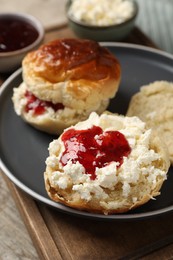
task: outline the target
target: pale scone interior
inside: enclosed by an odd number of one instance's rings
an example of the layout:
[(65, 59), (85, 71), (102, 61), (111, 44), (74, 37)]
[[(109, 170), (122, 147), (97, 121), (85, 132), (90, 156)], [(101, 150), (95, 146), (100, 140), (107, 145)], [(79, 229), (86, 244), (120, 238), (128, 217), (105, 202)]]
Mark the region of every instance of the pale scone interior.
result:
[[(46, 190), (51, 199), (77, 209), (106, 214), (122, 213), (141, 205), (160, 194), (160, 189), (167, 176), (167, 172), (169, 167), (169, 162), (166, 149), (164, 145), (155, 133), (150, 129), (146, 129), (146, 124), (136, 117), (126, 117), (118, 115), (104, 114), (99, 116), (95, 113), (91, 113), (90, 117), (85, 121), (79, 123), (68, 129), (57, 139), (50, 143), (49, 150), (49, 155), (46, 161), (46, 170), (44, 174)], [(108, 163), (102, 164), (106, 155), (105, 150), (101, 148), (104, 144), (105, 149), (112, 149), (112, 141), (109, 137), (114, 133), (118, 134), (119, 138), (123, 137), (128, 148), (128, 152), (120, 156), (120, 161), (117, 159), (112, 161), (108, 159)], [(84, 134), (88, 131), (93, 131), (93, 127), (100, 129), (100, 134), (96, 134), (92, 136), (93, 142), (97, 143), (101, 150), (98, 150), (95, 158), (91, 165), (91, 161), (87, 164), (87, 156), (91, 158), (94, 147), (87, 148), (84, 144), (84, 139), (86, 144), (92, 140), (81, 137), (80, 133)], [(75, 135), (69, 138), (65, 144), (64, 140), (64, 136), (68, 135), (73, 130), (82, 142), (78, 143)], [(124, 150), (124, 140), (118, 148), (117, 152)], [(91, 169), (96, 165), (94, 169), (94, 178)], [(70, 147), (70, 151), (66, 152), (67, 147)], [(91, 154), (87, 155), (88, 148)]]
[(139, 92), (135, 94), (132, 98), (127, 111), (127, 116), (138, 116), (139, 118), (147, 123), (148, 127), (157, 129), (158, 133), (165, 143), (168, 149), (171, 162), (173, 165), (173, 82), (161, 81), (156, 81), (141, 87)]
[[(51, 134), (61, 134), (65, 128), (75, 124), (78, 122), (86, 119), (92, 111), (96, 111), (99, 114), (103, 112), (107, 107), (109, 103), (109, 99), (103, 99), (98, 102), (94, 102), (93, 101), (94, 105), (87, 108), (79, 109), (74, 108), (70, 105), (66, 106), (62, 103), (53, 103), (49, 101), (42, 100), (38, 98), (27, 89), (25, 82), (22, 82), (18, 88), (14, 88), (14, 93), (12, 99), (14, 104), (14, 108), (17, 114), (22, 117), (27, 122), (33, 125), (34, 127)], [(75, 104), (80, 103), (76, 100), (71, 100), (70, 104)]]

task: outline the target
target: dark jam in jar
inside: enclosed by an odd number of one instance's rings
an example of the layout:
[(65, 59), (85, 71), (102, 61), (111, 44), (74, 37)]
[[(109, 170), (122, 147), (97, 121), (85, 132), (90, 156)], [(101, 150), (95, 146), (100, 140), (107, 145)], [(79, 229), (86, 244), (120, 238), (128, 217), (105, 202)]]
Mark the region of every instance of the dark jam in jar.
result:
[(25, 107), (25, 111), (28, 112), (31, 110), (33, 111), (33, 114), (37, 116), (42, 114), (46, 111), (46, 107), (51, 107), (55, 112), (61, 109), (64, 109), (64, 105), (61, 103), (53, 104), (53, 103), (48, 101), (44, 101), (39, 99), (34, 95), (31, 92), (27, 91), (26, 90), (25, 96), (27, 100), (27, 103)]
[(123, 157), (127, 157), (131, 151), (131, 149), (124, 135), (118, 131), (104, 131), (98, 126), (93, 126), (92, 128), (84, 130), (80, 130), (70, 129), (64, 132), (62, 136), (62, 141), (64, 142), (65, 150), (62, 155), (60, 161), (64, 167), (70, 159), (74, 163), (78, 162), (84, 166), (86, 174), (90, 174), (90, 177), (93, 181), (96, 177), (95, 171), (96, 167), (101, 168), (107, 165), (112, 162), (119, 162), (119, 168), (123, 162)]
[(0, 21), (0, 52), (6, 52), (15, 51), (24, 48), (34, 42), (38, 37), (38, 31), (30, 24), (22, 20), (15, 18), (1, 18)]

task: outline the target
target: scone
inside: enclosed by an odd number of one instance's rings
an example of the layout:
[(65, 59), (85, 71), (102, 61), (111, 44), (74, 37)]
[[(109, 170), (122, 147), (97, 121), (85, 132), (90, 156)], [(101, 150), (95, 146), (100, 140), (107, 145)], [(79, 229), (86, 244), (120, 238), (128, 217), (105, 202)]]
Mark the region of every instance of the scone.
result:
[(147, 123), (148, 127), (156, 128), (162, 138), (167, 146), (169, 152), (169, 156), (172, 164), (173, 164), (173, 82), (161, 81), (157, 81), (148, 85), (141, 87), (140, 91), (132, 97), (127, 113), (128, 116), (137, 116)]
[(167, 154), (167, 150), (154, 131), (147, 129), (145, 123), (136, 117), (126, 117), (114, 114), (103, 114), (100, 116), (93, 112), (88, 119), (75, 125), (65, 130), (63, 134), (56, 140), (50, 143), (49, 148), (49, 155), (46, 161), (46, 169), (44, 175), (46, 190), (51, 199), (76, 209), (105, 214), (122, 213), (139, 206), (145, 203), (154, 197), (160, 194), (160, 189), (166, 177), (169, 166), (169, 160)]
[(23, 82), (19, 87), (14, 89), (13, 101), (16, 113), (22, 117), (26, 121), (38, 129), (54, 134), (60, 134), (66, 128), (78, 122), (87, 118), (92, 111), (96, 111), (100, 115), (108, 106), (110, 98), (114, 97), (118, 89), (121, 76), (121, 69), (120, 64), (113, 54), (104, 47), (100, 46), (97, 42), (89, 40), (69, 39), (60, 39), (43, 45), (37, 50), (27, 54), (22, 63), (23, 73)]

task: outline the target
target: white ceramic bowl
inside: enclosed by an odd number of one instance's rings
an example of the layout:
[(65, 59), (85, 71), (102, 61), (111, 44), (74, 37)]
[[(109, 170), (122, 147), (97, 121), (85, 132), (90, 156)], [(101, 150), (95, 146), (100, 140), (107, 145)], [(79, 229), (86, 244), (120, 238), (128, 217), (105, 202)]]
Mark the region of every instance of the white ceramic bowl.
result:
[[(25, 55), (29, 52), (37, 48), (42, 42), (44, 38), (44, 29), (42, 23), (34, 17), (30, 15), (22, 13), (0, 13), (0, 22), (3, 20), (10, 19), (20, 21), (26, 23), (35, 28), (38, 33), (38, 35), (33, 42), (26, 46), (22, 48), (16, 50), (5, 52), (1, 51), (0, 54), (0, 72), (3, 73), (8, 73), (12, 72), (21, 66), (21, 62)], [(9, 40), (13, 41), (13, 37)], [(14, 36), (14, 31), (13, 34)]]

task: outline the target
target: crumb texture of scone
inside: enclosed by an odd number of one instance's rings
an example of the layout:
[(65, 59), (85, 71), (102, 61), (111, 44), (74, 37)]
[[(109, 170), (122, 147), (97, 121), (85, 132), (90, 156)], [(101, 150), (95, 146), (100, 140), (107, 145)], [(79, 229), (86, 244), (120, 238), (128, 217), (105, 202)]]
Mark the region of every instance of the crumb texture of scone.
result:
[(79, 210), (83, 210), (94, 213), (108, 214), (121, 213), (126, 212), (143, 204), (160, 194), (160, 190), (163, 183), (167, 176), (167, 172), (170, 165), (166, 148), (153, 130), (146, 128), (146, 124), (137, 117), (129, 117), (113, 114), (103, 114), (100, 116), (93, 112), (88, 119), (75, 125), (65, 130), (61, 136), (50, 143), (49, 148), (49, 155), (46, 161), (46, 169), (44, 175), (46, 190), (51, 199), (55, 201)]
[(22, 70), (23, 82), (19, 87), (14, 89), (13, 101), (16, 113), (22, 117), (26, 121), (38, 129), (55, 134), (60, 134), (66, 128), (80, 121), (87, 119), (90, 113), (94, 111), (100, 114), (107, 108), (110, 99), (114, 97), (118, 89), (121, 78), (121, 67), (119, 62), (113, 54), (106, 48), (94, 41), (89, 40), (69, 39), (58, 39), (43, 45), (38, 49), (27, 54), (23, 60), (22, 65)]
[(161, 81), (157, 81), (141, 87), (139, 92), (134, 95), (131, 100), (127, 112), (127, 116), (138, 116), (142, 120), (146, 122), (149, 128), (156, 128), (158, 132), (163, 139), (168, 149), (171, 162), (173, 165), (173, 82)]

